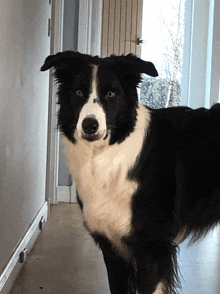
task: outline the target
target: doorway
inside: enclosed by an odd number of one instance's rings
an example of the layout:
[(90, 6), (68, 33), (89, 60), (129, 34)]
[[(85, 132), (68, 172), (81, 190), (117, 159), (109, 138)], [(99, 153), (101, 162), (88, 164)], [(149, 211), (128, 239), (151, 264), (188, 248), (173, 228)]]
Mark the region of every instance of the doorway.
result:
[[(61, 51), (71, 50), (93, 55), (100, 55), (101, 41), (101, 31), (102, 9), (102, 0), (65, 0), (64, 3), (63, 37), (63, 46)], [(76, 190), (74, 181), (71, 176), (66, 161), (66, 157), (64, 153), (64, 147), (62, 141), (62, 134), (57, 134), (56, 165), (56, 189), (54, 193), (51, 193), (51, 203), (56, 204), (60, 202), (76, 202)]]

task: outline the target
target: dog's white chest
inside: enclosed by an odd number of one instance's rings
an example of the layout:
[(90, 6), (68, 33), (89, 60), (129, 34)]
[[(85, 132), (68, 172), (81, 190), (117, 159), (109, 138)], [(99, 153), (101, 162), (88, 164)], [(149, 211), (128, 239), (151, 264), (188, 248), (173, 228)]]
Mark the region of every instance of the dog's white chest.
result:
[(87, 165), (83, 168), (82, 173), (87, 176), (81, 182), (79, 186), (79, 194), (82, 199), (84, 207), (83, 212), (89, 228), (92, 231), (96, 231), (100, 233), (104, 233), (110, 240), (117, 242), (119, 238), (129, 233), (131, 221), (131, 198), (137, 187), (137, 183), (126, 180), (126, 173), (121, 165), (116, 162), (105, 159), (105, 163), (99, 164), (98, 165), (94, 162), (91, 166)]
[(78, 138), (76, 132), (77, 143), (73, 144), (66, 139), (64, 141), (68, 158), (69, 167), (77, 186), (78, 193), (83, 204), (83, 213), (88, 227), (91, 232), (97, 232), (103, 234), (119, 247), (121, 246), (121, 238), (129, 233), (131, 229), (131, 220), (132, 216), (131, 207), (132, 196), (133, 196), (138, 187), (137, 183), (128, 179), (127, 176), (128, 170), (133, 167), (141, 151), (145, 132), (148, 112), (143, 107), (139, 109), (139, 114), (135, 131), (122, 143), (109, 146), (108, 143), (97, 142), (96, 145)]
[(131, 228), (131, 199), (138, 186), (136, 182), (130, 181), (127, 178), (128, 166), (126, 161), (130, 158), (129, 154), (129, 150), (122, 149), (122, 153), (112, 147), (94, 157), (87, 153), (89, 150), (82, 150), (82, 148), (69, 142), (65, 138), (65, 143), (69, 159), (70, 169), (76, 182), (78, 193), (83, 204), (83, 213), (88, 229), (92, 232), (101, 233), (110, 239), (117, 247), (122, 249), (121, 238), (129, 233)]
[(127, 180), (127, 174), (128, 168), (126, 164), (126, 150), (120, 153), (113, 149), (110, 149), (103, 152), (94, 157), (87, 154), (86, 157), (86, 149), (80, 156), (79, 152), (83, 150), (74, 146), (72, 148), (76, 150), (71, 153), (71, 159), (73, 162), (70, 166), (73, 176), (76, 181), (77, 188), (80, 198), (83, 203), (83, 213), (88, 227), (91, 232), (97, 232), (105, 235), (114, 243), (119, 244), (122, 236), (126, 235), (129, 233), (131, 226), (131, 199), (133, 194), (137, 188), (137, 183)]

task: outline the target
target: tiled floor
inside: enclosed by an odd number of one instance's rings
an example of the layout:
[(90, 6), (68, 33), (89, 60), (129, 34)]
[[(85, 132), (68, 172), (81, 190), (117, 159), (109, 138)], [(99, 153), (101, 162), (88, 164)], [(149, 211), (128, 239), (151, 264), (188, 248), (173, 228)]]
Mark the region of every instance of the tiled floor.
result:
[[(56, 206), (52, 206), (50, 222), (47, 223), (43, 231), (37, 241), (26, 263), (16, 281), (10, 294), (109, 294), (106, 272), (101, 253), (95, 245), (82, 225), (82, 219), (80, 211), (76, 204), (60, 204)], [(220, 239), (219, 228), (217, 228), (202, 241), (191, 247), (187, 247), (185, 243), (180, 246), (179, 263), (181, 272), (183, 277), (181, 294), (220, 294)]]

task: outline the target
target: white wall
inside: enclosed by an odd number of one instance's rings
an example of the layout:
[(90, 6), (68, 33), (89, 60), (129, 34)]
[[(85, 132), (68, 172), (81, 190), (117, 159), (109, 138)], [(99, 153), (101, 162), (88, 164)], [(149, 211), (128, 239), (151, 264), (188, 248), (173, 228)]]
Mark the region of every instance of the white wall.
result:
[(50, 53), (50, 39), (47, 34), (47, 25), (50, 12), (49, 0), (0, 0), (0, 31), (0, 152), (0, 274), (2, 272), (9, 260), (11, 255), (45, 201), (46, 161), (47, 139), (48, 97), (49, 73), (39, 73), (40, 68), (45, 58)]

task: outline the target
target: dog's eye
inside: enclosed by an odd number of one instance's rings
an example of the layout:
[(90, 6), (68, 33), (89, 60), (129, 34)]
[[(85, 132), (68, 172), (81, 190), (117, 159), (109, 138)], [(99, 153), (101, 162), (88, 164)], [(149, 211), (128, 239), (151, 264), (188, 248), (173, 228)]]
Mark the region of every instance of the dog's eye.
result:
[(77, 90), (76, 93), (76, 95), (82, 97), (83, 95), (82, 91), (81, 90)]
[(115, 92), (111, 91), (110, 90), (107, 94), (108, 99), (109, 98), (111, 98), (115, 97)]

